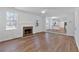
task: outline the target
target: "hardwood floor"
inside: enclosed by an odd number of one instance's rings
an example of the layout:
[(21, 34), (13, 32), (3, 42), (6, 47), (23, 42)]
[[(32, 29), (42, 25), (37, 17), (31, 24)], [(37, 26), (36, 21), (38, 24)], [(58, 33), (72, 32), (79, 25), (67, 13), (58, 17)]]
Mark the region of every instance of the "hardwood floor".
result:
[(53, 33), (54, 34), (50, 33), (37, 33), (39, 34), (35, 34), (30, 36), (17, 39), (7, 41), (3, 42), (0, 42), (0, 52), (25, 52), (23, 51), (30, 52), (77, 52), (78, 51), (74, 38), (69, 36), (62, 35)]

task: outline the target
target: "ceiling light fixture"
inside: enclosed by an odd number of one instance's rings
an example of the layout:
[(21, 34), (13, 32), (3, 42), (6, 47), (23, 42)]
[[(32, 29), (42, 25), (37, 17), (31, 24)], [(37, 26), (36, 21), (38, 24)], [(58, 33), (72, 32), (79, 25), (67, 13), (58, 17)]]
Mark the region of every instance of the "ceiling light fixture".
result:
[(50, 17), (53, 19), (57, 19), (59, 17)]
[(45, 14), (47, 10), (48, 9), (44, 9), (44, 10), (40, 12), (43, 14)]

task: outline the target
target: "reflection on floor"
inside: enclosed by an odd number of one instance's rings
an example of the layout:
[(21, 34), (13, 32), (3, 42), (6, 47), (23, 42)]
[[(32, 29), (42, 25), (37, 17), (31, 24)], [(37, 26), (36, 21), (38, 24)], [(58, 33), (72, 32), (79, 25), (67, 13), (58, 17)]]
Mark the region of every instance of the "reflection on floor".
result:
[(47, 31), (51, 32), (60, 33), (64, 33), (65, 35), (65, 31), (64, 28), (59, 28), (61, 29), (48, 29)]
[(14, 52), (12, 51), (17, 52), (21, 52), (28, 51), (32, 52), (30, 51), (35, 52), (33, 51), (38, 52), (73, 52), (78, 51), (74, 38), (70, 36), (63, 35), (52, 33), (54, 34), (50, 33), (46, 33), (43, 32), (39, 33), (33, 35), (27, 36), (29, 37), (24, 37), (16, 39), (3, 42), (0, 43), (0, 49), (1, 53), (3, 50), (3, 52), (8, 51), (6, 52), (10, 51), (8, 52)]

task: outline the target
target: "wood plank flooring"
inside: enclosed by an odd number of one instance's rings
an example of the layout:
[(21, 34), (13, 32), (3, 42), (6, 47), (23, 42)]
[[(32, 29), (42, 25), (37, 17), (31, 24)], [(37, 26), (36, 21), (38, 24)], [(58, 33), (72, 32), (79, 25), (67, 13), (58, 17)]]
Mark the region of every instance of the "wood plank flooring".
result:
[(40, 33), (28, 36), (29, 37), (24, 37), (20, 38), (7, 41), (1, 42), (0, 43), (0, 52), (77, 52), (78, 51), (74, 38), (69, 36), (57, 34), (53, 33), (54, 34), (50, 33), (46, 33), (42, 32), (43, 33)]

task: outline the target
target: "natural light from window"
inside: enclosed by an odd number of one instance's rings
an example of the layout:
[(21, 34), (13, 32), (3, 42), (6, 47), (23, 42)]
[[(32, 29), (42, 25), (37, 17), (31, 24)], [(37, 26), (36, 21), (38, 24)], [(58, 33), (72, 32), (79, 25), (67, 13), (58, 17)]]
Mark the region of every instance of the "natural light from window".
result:
[(6, 24), (6, 30), (11, 30), (16, 29), (17, 21), (17, 16), (15, 12), (8, 12), (10, 11), (6, 12), (6, 21), (7, 19)]

